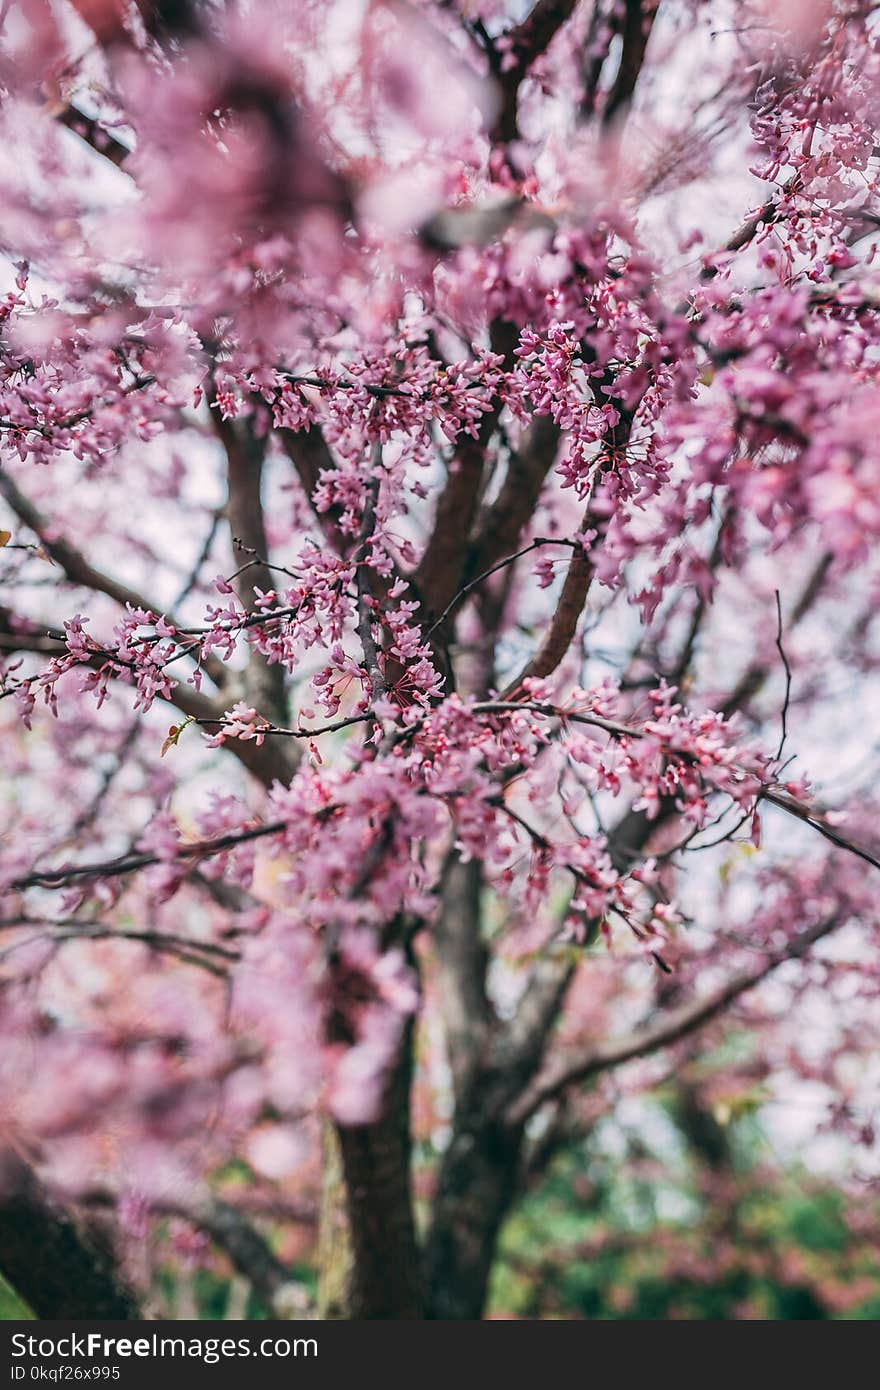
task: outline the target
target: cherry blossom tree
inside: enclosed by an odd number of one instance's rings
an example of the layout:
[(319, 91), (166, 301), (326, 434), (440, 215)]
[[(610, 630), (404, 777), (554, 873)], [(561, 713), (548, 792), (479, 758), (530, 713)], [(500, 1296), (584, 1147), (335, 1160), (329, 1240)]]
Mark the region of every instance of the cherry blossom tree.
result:
[(183, 1260), (219, 1250), (275, 1316), (313, 1310), (291, 1270), (288, 1235), (320, 1205), (320, 1316), (479, 1318), (503, 1224), (562, 1141), (633, 1096), (718, 1058), (726, 1086), (808, 1087), (818, 1115), (870, 1177), (878, 1036), (877, 800), (873, 775), (880, 500), (877, 281), (880, 11), (865, 0), (156, 0), (26, 0), (2, 7), (2, 355), (0, 359), (3, 831), (0, 1273), (44, 1317), (134, 1316), (149, 1305), (144, 1236), (161, 1231)]
[(698, 1319), (871, 1319), (877, 1312), (876, 1263), (880, 1221), (872, 1192), (835, 1182), (813, 1164), (813, 1172), (789, 1150), (783, 1169), (764, 1129), (767, 1119), (755, 1103), (761, 1089), (731, 1091), (723, 1070), (708, 1079), (702, 1057), (683, 1075), (680, 1070), (636, 1104), (623, 1102), (610, 1123), (607, 1104), (591, 1126), (561, 1138), (551, 1172), (541, 1172), (504, 1229), (492, 1282), (492, 1316), (537, 1318)]

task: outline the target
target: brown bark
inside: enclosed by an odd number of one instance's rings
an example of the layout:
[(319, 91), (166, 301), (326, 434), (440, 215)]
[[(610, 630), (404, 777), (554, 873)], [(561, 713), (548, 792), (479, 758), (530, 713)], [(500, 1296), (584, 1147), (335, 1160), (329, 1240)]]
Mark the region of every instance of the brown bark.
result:
[(533, 515), (545, 480), (555, 461), (561, 436), (558, 428), (549, 416), (538, 416), (532, 423), (519, 449), (511, 455), (504, 480), (494, 503), (478, 516), (475, 537), (462, 578), (463, 585), (471, 582), (503, 558), (516, 550), (523, 530)]
[(456, 1116), (453, 1138), (442, 1162), (426, 1251), (427, 1316), (432, 1319), (480, 1319), (483, 1315), (501, 1226), (516, 1196), (522, 1143), (522, 1130), (509, 1128), (486, 1116), (478, 1085)]
[(325, 1119), (322, 1123), (321, 1143), (323, 1171), (319, 1223), (317, 1316), (323, 1320), (344, 1320), (350, 1316), (353, 1258), (345, 1199), (345, 1183), (339, 1138), (332, 1123)]
[(571, 977), (571, 967), (550, 960), (538, 962), (523, 1000), (511, 1023), (502, 1028), (494, 1018), (491, 1034), (481, 1033), (481, 1049), (470, 1056), (467, 1074), (459, 1073), (452, 1140), (440, 1164), (425, 1255), (427, 1317), (434, 1319), (478, 1319), (483, 1317), (501, 1226), (521, 1192), (524, 1126), (507, 1122), (507, 1111), (537, 1072)]
[(405, 1029), (397, 1061), (390, 1076), (378, 1118), (366, 1125), (336, 1127), (344, 1181), (348, 1222), (346, 1232), (340, 1231), (339, 1240), (350, 1242), (350, 1271), (344, 1315), (351, 1319), (411, 1320), (424, 1317), (420, 1255), (416, 1237), (410, 1177), (411, 1151), (409, 1101), (412, 1071), (412, 1024)]
[[(235, 582), (244, 607), (249, 611), (256, 611), (257, 590), (265, 592), (274, 588), (276, 582), (268, 565), (269, 553), (262, 499), (262, 481), (266, 441), (256, 438), (251, 421), (224, 421), (217, 410), (212, 410), (211, 417), (226, 454), (228, 491), (227, 514), (233, 546), (238, 548), (237, 560), (246, 566)], [(261, 715), (282, 726), (287, 723), (287, 706), (283, 665), (273, 664), (255, 648), (251, 648), (244, 676), (244, 697)], [(294, 770), (292, 761), (285, 769), (288, 753), (286, 749), (278, 754), (280, 774)]]
[(449, 1061), (456, 1095), (461, 1093), (482, 1050), (491, 1024), (492, 1013), (485, 991), (487, 953), (481, 932), (481, 911), (482, 865), (474, 859), (465, 865), (455, 854), (447, 865), (444, 881), (442, 907), (434, 932), (437, 961), (437, 987)]
[[(488, 448), (497, 425), (502, 404), (496, 401), (493, 409), (482, 416), (476, 439), (464, 438), (450, 467), (448, 478), (439, 498), (430, 538), (412, 580), (413, 587), (422, 604), (422, 616), (431, 624), (446, 608), (461, 588), (471, 546), (471, 533), (476, 521), (485, 474)], [(450, 612), (433, 632), (432, 641), (439, 668), (448, 682), (447, 690), (452, 688), (452, 673), (448, 656), (448, 647), (452, 632), (453, 616)], [(497, 319), (490, 327), (491, 348), (510, 363), (518, 336), (515, 325)]]

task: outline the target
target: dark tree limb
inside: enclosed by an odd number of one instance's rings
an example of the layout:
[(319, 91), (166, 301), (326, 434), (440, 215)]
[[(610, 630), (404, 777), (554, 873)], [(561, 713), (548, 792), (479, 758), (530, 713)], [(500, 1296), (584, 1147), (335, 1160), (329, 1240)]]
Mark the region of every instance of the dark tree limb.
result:
[(501, 699), (511, 698), (521, 691), (525, 680), (529, 678), (546, 678), (554, 672), (567, 653), (575, 636), (580, 618), (590, 590), (594, 569), (589, 557), (582, 552), (576, 552), (570, 562), (558, 604), (545, 635), (536, 652), (502, 694)]
[[(470, 545), (470, 535), (477, 515), (488, 447), (497, 425), (501, 407), (498, 401), (481, 419), (476, 440), (465, 436), (450, 465), (447, 480), (439, 498), (431, 534), (413, 578), (414, 587), (422, 602), (424, 615), (431, 620), (444, 610), (460, 587)], [(492, 349), (510, 361), (518, 336), (517, 329), (511, 323), (496, 321), (491, 328)], [(442, 646), (449, 633), (437, 633), (437, 643)]]
[(62, 1319), (137, 1319), (140, 1315), (137, 1299), (119, 1273), (111, 1253), (99, 1237), (54, 1202), (31, 1169), (20, 1158), (7, 1150), (2, 1159), (0, 1210), (0, 1268), (5, 1279), (39, 1318)]
[(519, 449), (511, 454), (505, 477), (496, 500), (478, 515), (475, 533), (463, 574), (463, 585), (488, 570), (502, 558), (516, 551), (523, 530), (533, 515), (545, 480), (555, 461), (561, 432), (549, 416), (541, 416), (534, 419)]
[(500, 105), (491, 133), (492, 142), (508, 143), (519, 138), (518, 109), (519, 90), (533, 64), (543, 55), (558, 32), (574, 12), (578, 0), (538, 0), (527, 17), (508, 32), (509, 51), (515, 62), (505, 71), (498, 71), (496, 78), (500, 93)]
[(412, 1076), (412, 1021), (405, 1026), (398, 1055), (389, 1077), (378, 1117), (366, 1125), (336, 1127), (344, 1179), (351, 1261), (345, 1317), (358, 1320), (412, 1320), (424, 1317), (421, 1258), (416, 1236), (411, 1187), (411, 1146), (409, 1101)]
[[(36, 870), (12, 881), (9, 887), (18, 893), (32, 887), (54, 888), (66, 886), (81, 879), (115, 877), (126, 875), (160, 862), (158, 855), (151, 852), (125, 854), (114, 859), (87, 864), (69, 865), (54, 869)], [(182, 844), (175, 855), (175, 862), (185, 862), (191, 859), (196, 860), (231, 849), (251, 841), (280, 833), (285, 827), (283, 820), (261, 824), (246, 830), (232, 832), (214, 839)]]
[(466, 438), (458, 449), (451, 465), (447, 482), (439, 498), (433, 532), (414, 576), (415, 587), (423, 597), (427, 612), (433, 617), (444, 608), (459, 587), (468, 535), (475, 516), (485, 461), (486, 449), (495, 425), (490, 417), (484, 415), (478, 440)]
[(356, 584), (358, 595), (358, 614), (357, 627), (364, 658), (364, 665), (370, 680), (372, 698), (377, 701), (385, 694), (386, 686), (379, 659), (379, 650), (373, 633), (374, 621), (374, 604), (367, 555), (375, 527), (376, 511), (380, 481), (378, 470), (381, 462), (381, 453), (377, 447), (374, 464), (375, 470), (367, 485), (362, 521), (355, 558), (356, 567)]
[[(610, 519), (595, 508), (596, 496), (605, 476), (613, 470), (616, 460), (624, 455), (630, 440), (638, 403), (627, 406), (617, 397), (609, 394), (609, 400), (616, 408), (620, 417), (617, 425), (608, 428), (603, 435), (601, 452), (597, 459), (582, 527), (584, 533), (592, 529), (595, 534), (589, 551), (576, 551), (569, 566), (557, 606), (543, 639), (534, 655), (507, 687), (501, 698), (522, 698), (522, 684), (528, 678), (546, 678), (555, 671), (566, 655), (576, 634), (579, 621), (590, 592), (595, 571), (593, 558), (604, 542)], [(607, 369), (594, 387), (594, 392), (614, 387), (614, 371)]]
[(481, 933), (482, 866), (476, 859), (464, 864), (454, 851), (446, 864), (441, 895), (441, 908), (433, 934), (437, 958), (437, 989), (455, 1093), (461, 1094), (485, 1046), (493, 1018), (485, 987), (488, 955)]
[[(321, 1250), (328, 1260), (322, 1271), (320, 1305), (332, 1316), (354, 1319), (418, 1319), (424, 1316), (421, 1257), (416, 1231), (412, 1189), (410, 1099), (413, 1069), (414, 1020), (410, 1016), (404, 1024), (386, 1078), (377, 1113), (367, 1124), (335, 1123), (325, 1139), (325, 1165), (322, 1204)], [(325, 1036), (330, 1046), (349, 1045), (354, 1039), (346, 1007), (351, 983), (339, 950), (339, 921), (329, 921), (324, 932), (330, 999)], [(349, 893), (353, 899), (361, 895), (388, 850), (394, 829), (388, 817), (364, 856), (358, 878)], [(402, 944), (411, 969), (417, 968), (405, 919), (395, 915), (386, 925), (381, 944), (384, 949)]]
[(325, 538), (338, 554), (344, 554), (351, 542), (339, 529), (340, 508), (336, 507), (320, 513), (315, 506), (314, 495), (324, 473), (332, 472), (335, 467), (333, 456), (319, 427), (313, 424), (309, 430), (295, 431), (286, 427), (276, 428), (274, 433), (295, 469), (306, 497)]
[(619, 118), (629, 107), (637, 85), (642, 68), (649, 39), (659, 7), (659, 0), (626, 0), (623, 25), (621, 58), (619, 68), (602, 113), (602, 122), (606, 127)]
[(191, 1213), (185, 1211), (181, 1213), (209, 1235), (218, 1247), (226, 1253), (235, 1268), (249, 1281), (255, 1292), (277, 1318), (286, 1318), (301, 1314), (305, 1292), (292, 1278), (289, 1270), (276, 1256), (261, 1233), (234, 1207), (220, 1200), (210, 1198)]
[(121, 168), (132, 153), (132, 149), (120, 140), (105, 126), (99, 121), (87, 115), (73, 103), (67, 103), (54, 113), (56, 120), (68, 129), (99, 155), (117, 168)]

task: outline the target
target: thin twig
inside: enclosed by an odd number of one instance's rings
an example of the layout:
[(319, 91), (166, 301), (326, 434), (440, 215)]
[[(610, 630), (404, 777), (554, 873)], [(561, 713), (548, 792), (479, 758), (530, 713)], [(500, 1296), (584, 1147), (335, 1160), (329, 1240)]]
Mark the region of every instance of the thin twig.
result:
[(785, 694), (781, 714), (781, 734), (775, 761), (779, 762), (786, 742), (787, 734), (787, 720), (791, 696), (792, 680), (792, 671), (782, 643), (783, 629), (783, 623), (780, 590), (776, 589), (775, 596), (777, 615), (777, 630), (775, 644), (784, 667), (786, 679)]
[[(259, 736), (264, 737), (278, 736), (299, 739), (311, 739), (325, 734), (339, 731), (348, 727), (371, 721), (373, 717), (370, 713), (366, 712), (361, 714), (350, 716), (337, 721), (310, 729), (295, 729), (275, 726), (268, 723), (257, 727)], [(236, 721), (220, 718), (198, 718), (189, 721), (193, 724), (210, 727), (231, 727)]]
[(469, 593), (489, 577), (537, 548), (547, 545), (560, 545), (576, 550), (581, 549), (581, 543), (566, 539), (539, 537), (511, 555), (504, 557), (463, 586), (453, 597), (440, 615), (424, 634), (425, 638), (430, 637), (436, 629), (440, 627), (448, 616)]

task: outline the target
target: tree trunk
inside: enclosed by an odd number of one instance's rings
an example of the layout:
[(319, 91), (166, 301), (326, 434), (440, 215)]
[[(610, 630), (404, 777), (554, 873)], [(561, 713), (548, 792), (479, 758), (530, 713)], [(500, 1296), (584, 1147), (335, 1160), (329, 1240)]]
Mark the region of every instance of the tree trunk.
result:
[(411, 1149), (409, 1103), (412, 1069), (413, 1024), (406, 1026), (395, 1066), (389, 1076), (380, 1113), (369, 1125), (335, 1126), (335, 1144), (325, 1144), (325, 1182), (320, 1249), (321, 1268), (319, 1306), (322, 1317), (391, 1320), (418, 1319), (424, 1316), (420, 1254), (417, 1242), (411, 1190)]
[(111, 1254), (94, 1232), (85, 1231), (77, 1221), (54, 1205), (33, 1173), (19, 1159), (3, 1155), (3, 1195), (0, 1199), (0, 1268), (6, 1281), (39, 1318), (58, 1320), (107, 1319), (137, 1319), (140, 1315), (136, 1299), (119, 1275)]
[(440, 1168), (431, 1230), (428, 1238), (426, 1256), (427, 1317), (435, 1319), (481, 1319), (484, 1313), (501, 1227), (517, 1195), (523, 1132), (479, 1116), (478, 1087), (469, 1114), (456, 1123), (454, 1135)]

